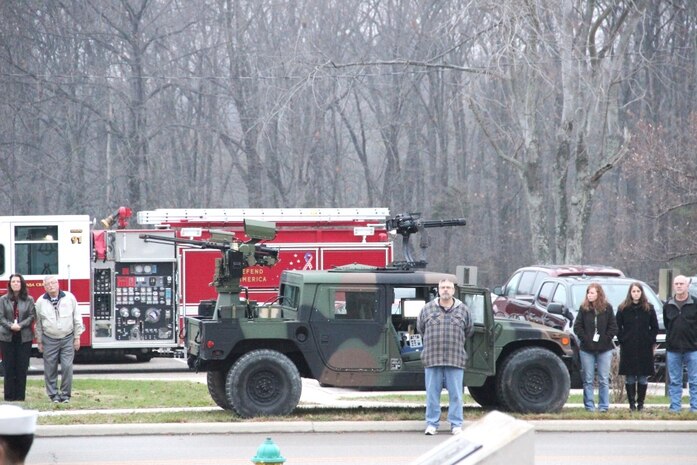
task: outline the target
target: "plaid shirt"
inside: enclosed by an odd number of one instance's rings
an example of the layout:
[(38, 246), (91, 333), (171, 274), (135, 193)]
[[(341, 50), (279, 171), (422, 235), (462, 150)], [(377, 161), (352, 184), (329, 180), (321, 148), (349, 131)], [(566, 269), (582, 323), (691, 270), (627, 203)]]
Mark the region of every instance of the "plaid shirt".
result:
[(469, 310), (465, 304), (456, 298), (452, 307), (445, 309), (439, 303), (439, 299), (437, 298), (425, 305), (421, 311), (417, 321), (418, 332), (422, 334), (424, 347), (421, 356), (424, 367), (443, 366), (452, 366), (465, 369), (467, 354), (465, 350), (465, 339), (471, 337), (474, 331), (473, 324)]

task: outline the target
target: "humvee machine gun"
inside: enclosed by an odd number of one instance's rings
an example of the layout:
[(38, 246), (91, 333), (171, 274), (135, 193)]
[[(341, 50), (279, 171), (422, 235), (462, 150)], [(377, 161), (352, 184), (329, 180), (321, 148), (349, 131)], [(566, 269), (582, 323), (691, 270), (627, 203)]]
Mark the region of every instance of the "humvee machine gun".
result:
[(138, 236), (146, 242), (183, 244), (194, 248), (216, 249), (221, 251), (221, 257), (217, 259), (214, 277), (211, 285), (215, 287), (218, 295), (214, 312), (214, 318), (230, 317), (243, 308), (245, 317), (254, 317), (257, 310), (256, 302), (252, 302), (247, 297), (242, 302), (240, 294), (247, 289), (240, 286), (244, 268), (255, 265), (266, 266), (272, 266), (277, 262), (278, 250), (261, 245), (260, 241), (273, 239), (275, 235), (275, 224), (266, 222), (246, 219), (244, 223), (245, 234), (251, 239), (246, 242), (235, 239), (234, 233), (220, 230), (210, 230), (210, 239), (206, 241), (160, 236), (149, 234), (142, 234)]
[(426, 267), (427, 263), (424, 259), (420, 260), (415, 260), (413, 256), (413, 248), (410, 242), (410, 236), (416, 233), (420, 233), (420, 248), (424, 251), (429, 245), (426, 229), (430, 228), (454, 226), (462, 226), (466, 225), (466, 220), (462, 218), (443, 220), (424, 220), (420, 218), (420, 213), (408, 213), (397, 215), (386, 220), (386, 230), (402, 236), (402, 249), (405, 257), (405, 261), (396, 261), (392, 263), (392, 266), (403, 269), (422, 268)]
[[(236, 311), (239, 300), (240, 282), (217, 286), (220, 294), (213, 317), (186, 317), (185, 332), (188, 363), (192, 369), (206, 371), (208, 390), (216, 404), (245, 417), (281, 415), (289, 414), (298, 404), (302, 390), (301, 377), (317, 379), (322, 385), (389, 390), (424, 390), (424, 371), (420, 360), (421, 338), (414, 330), (417, 316), (423, 305), (434, 297), (440, 280), (447, 278), (458, 284), (458, 297), (468, 305), (473, 315), (475, 334), (467, 343), (469, 359), (465, 374), (465, 383), (474, 399), (482, 405), (517, 412), (555, 412), (562, 408), (569, 395), (569, 365), (573, 355), (569, 333), (523, 321), (494, 318), (489, 290), (458, 283), (455, 275), (395, 268), (376, 268), (357, 265), (326, 271), (283, 271), (276, 300), (267, 305), (244, 303), (246, 312)], [(247, 261), (239, 261), (243, 267), (258, 260), (256, 244), (246, 248)], [(269, 256), (263, 249), (262, 258)]]

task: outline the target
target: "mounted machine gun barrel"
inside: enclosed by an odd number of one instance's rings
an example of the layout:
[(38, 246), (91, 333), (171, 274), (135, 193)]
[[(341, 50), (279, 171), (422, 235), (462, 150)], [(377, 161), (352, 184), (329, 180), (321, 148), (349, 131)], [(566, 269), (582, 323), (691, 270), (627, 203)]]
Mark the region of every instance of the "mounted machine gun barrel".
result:
[(393, 266), (401, 269), (424, 268), (428, 263), (424, 260), (415, 260), (413, 256), (413, 249), (410, 243), (410, 236), (416, 233), (420, 233), (420, 247), (423, 252), (429, 245), (428, 237), (425, 230), (429, 228), (458, 226), (462, 226), (466, 225), (466, 220), (462, 218), (439, 220), (422, 220), (419, 212), (412, 213), (400, 214), (386, 220), (386, 224), (387, 230), (394, 234), (398, 234), (402, 236), (402, 248), (406, 260), (393, 262)]

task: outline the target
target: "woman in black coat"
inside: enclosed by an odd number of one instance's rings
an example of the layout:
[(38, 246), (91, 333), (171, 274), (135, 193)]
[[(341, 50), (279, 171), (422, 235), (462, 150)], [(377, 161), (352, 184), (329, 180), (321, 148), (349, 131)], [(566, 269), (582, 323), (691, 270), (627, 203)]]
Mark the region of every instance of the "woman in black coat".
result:
[(20, 274), (11, 274), (8, 284), (8, 292), (0, 298), (0, 349), (3, 355), (4, 375), (4, 401), (25, 401), (25, 396), (27, 375), (30, 359), (33, 334), (33, 324), (35, 317), (34, 299), (28, 295), (26, 282)]
[(586, 290), (586, 297), (581, 306), (574, 322), (573, 330), (579, 341), (580, 349), (579, 353), (583, 377), (583, 392), (584, 406), (587, 411), (595, 411), (594, 394), (594, 381), (597, 365), (598, 392), (598, 411), (607, 412), (609, 405), (609, 384), (611, 363), (614, 346), (613, 339), (617, 334), (616, 320), (612, 306), (608, 303), (602, 286), (597, 283), (591, 283)]
[(618, 329), (618, 338), (620, 345), (620, 359), (619, 374), (625, 375), (626, 389), (630, 410), (643, 410), (649, 376), (654, 374), (654, 353), (658, 328), (657, 314), (653, 307), (647, 300), (641, 284), (636, 282), (630, 285), (626, 298), (619, 306), (616, 318)]

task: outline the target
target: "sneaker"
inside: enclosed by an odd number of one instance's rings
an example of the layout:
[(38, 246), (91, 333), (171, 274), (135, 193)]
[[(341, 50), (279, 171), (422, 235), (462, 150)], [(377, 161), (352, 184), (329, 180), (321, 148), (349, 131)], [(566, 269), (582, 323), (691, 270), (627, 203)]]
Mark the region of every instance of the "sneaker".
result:
[(435, 435), (437, 434), (437, 430), (435, 426), (429, 425), (426, 429), (424, 434), (427, 435)]
[(65, 404), (70, 403), (70, 398), (62, 398), (61, 403)]
[(59, 397), (55, 397), (50, 400), (54, 403), (60, 403), (60, 399)]
[(461, 427), (457, 426), (451, 429), (451, 433), (454, 435), (460, 434), (463, 431)]

